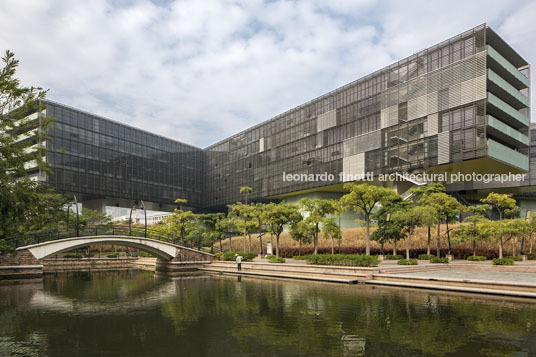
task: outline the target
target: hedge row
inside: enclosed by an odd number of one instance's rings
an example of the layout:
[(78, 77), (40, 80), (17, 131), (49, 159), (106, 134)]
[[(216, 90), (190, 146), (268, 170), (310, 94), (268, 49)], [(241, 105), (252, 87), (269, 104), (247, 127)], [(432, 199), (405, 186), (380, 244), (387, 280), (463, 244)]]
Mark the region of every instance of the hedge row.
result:
[(309, 255), (306, 259), (309, 264), (326, 265), (352, 266), (369, 267), (378, 266), (379, 262), (378, 258), (375, 256), (368, 256), (361, 254), (337, 254), (333, 255), (329, 254), (323, 254), (319, 255)]
[[(464, 260), (473, 255), (473, 252), (471, 248), (453, 248), (452, 253), (455, 259), (462, 259)], [(341, 248), (341, 254), (365, 254), (365, 246), (345, 246)], [(482, 248), (476, 250), (476, 255), (486, 257), (486, 259), (498, 258), (498, 252), (493, 249), (486, 249)], [(280, 248), (280, 256), (284, 258), (291, 258), (295, 256), (299, 256), (300, 254), (299, 248)], [(410, 251), (410, 258), (417, 258), (421, 255), (427, 252), (426, 248), (412, 248)], [(318, 247), (318, 254), (327, 254), (331, 255), (331, 247)], [(314, 250), (312, 247), (307, 247), (301, 249), (301, 256), (313, 254)], [(371, 247), (371, 255), (380, 255), (380, 249)], [(392, 249), (384, 249), (384, 255), (392, 255)], [(448, 249), (441, 249), (440, 253), (443, 257), (448, 253)], [(405, 255), (405, 249), (398, 249), (397, 253)], [(436, 250), (431, 248), (431, 255), (436, 255)], [(533, 254), (533, 260), (536, 260), (536, 254)], [(335, 252), (338, 253), (338, 249), (336, 248)]]

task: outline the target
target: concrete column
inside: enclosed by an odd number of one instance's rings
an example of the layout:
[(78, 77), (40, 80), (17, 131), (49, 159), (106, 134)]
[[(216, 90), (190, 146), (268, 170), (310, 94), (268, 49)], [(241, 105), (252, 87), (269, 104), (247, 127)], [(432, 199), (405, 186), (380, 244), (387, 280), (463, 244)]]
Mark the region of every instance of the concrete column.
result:
[(100, 213), (106, 213), (106, 200), (104, 199), (97, 199), (95, 200), (83, 201), (82, 203), (82, 207), (85, 208), (95, 210), (99, 212)]

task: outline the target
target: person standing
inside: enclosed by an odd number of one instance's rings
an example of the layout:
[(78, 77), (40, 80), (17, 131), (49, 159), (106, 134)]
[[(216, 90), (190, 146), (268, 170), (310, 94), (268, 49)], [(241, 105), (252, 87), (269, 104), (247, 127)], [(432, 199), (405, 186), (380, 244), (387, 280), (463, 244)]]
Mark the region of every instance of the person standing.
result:
[(238, 271), (241, 271), (241, 262), (243, 258), (243, 257), (237, 254), (235, 254), (235, 255), (237, 266)]

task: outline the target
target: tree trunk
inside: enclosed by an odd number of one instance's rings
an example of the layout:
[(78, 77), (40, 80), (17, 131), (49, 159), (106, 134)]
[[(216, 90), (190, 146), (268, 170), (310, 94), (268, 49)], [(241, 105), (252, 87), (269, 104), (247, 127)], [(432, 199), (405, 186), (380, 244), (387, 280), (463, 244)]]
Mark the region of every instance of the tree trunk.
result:
[(446, 229), (448, 244), (448, 254), (451, 254), (451, 246), (450, 235), (448, 223), (448, 218), (447, 216), (446, 223)]
[(299, 242), (299, 256), (303, 255), (302, 254), (302, 240), (300, 237)]
[(279, 258), (279, 235), (280, 237), (279, 233), (277, 236), (276, 234), (276, 257)]
[(251, 236), (252, 235), (248, 234), (248, 251), (250, 252), (252, 251)]
[(407, 240), (406, 245), (406, 259), (409, 260), (410, 258), (410, 250), (411, 238), (413, 231), (413, 229), (410, 229)]
[(473, 243), (473, 257), (477, 256), (476, 255), (476, 240), (474, 240)]
[(229, 248), (230, 250), (228, 251), (232, 252), (233, 251), (232, 244), (232, 237), (230, 234), (229, 239)]
[(223, 252), (222, 239), (220, 238), (219, 240), (220, 252)]
[(502, 259), (503, 257), (503, 244), (502, 239), (500, 239), (499, 244), (499, 258)]
[(520, 248), (520, 255), (523, 255), (524, 253), (524, 249), (525, 237), (523, 234)]
[(263, 235), (259, 236), (260, 242), (260, 254), (263, 255), (263, 247), (262, 236)]
[(512, 239), (512, 257), (515, 257), (515, 241), (516, 240)]
[(334, 237), (333, 236), (331, 237), (332, 243), (332, 255), (334, 255)]
[(366, 224), (366, 255), (369, 256), (370, 254), (370, 244), (371, 246), (370, 237), (370, 221), (368, 213), (366, 216), (365, 214)]
[(431, 237), (431, 227), (432, 226), (428, 225), (427, 230), (427, 255), (430, 255)]
[(381, 243), (381, 247), (380, 254), (383, 255), (384, 253), (384, 241), (382, 238)]
[(440, 221), (437, 225), (437, 249), (436, 256), (439, 257), (441, 256), (440, 247), (440, 223), (441, 225)]
[(394, 239), (393, 242), (393, 255), (397, 256), (395, 255), (397, 255), (396, 243), (396, 239)]
[(318, 222), (316, 225), (316, 228), (314, 236), (314, 255), (317, 255), (318, 253)]

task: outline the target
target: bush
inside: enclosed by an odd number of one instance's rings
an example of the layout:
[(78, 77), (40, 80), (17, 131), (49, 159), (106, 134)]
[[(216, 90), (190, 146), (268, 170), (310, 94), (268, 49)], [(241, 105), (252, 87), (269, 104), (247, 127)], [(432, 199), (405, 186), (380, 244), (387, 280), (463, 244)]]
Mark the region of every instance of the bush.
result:
[(482, 256), (471, 256), (467, 257), (467, 260), (470, 261), (486, 261), (487, 259), (486, 257)]
[(277, 258), (276, 256), (272, 255), (268, 259), (270, 263), (285, 263), (285, 258)]
[(401, 259), (397, 261), (398, 266), (399, 265), (418, 265), (418, 261), (415, 259), (411, 259), (409, 260), (405, 259)]
[(399, 260), (403, 259), (403, 256), (399, 254), (395, 255), (394, 255), (389, 254), (385, 256), (385, 259), (388, 260)]
[(501, 258), (496, 258), (492, 260), (494, 266), (495, 265), (514, 265), (514, 260), (510, 258), (505, 258), (499, 259)]
[(418, 260), (429, 260), (433, 258), (434, 256), (430, 254), (421, 254), (419, 255), (418, 256)]
[(522, 261), (522, 257), (520, 256), (514, 256), (516, 257), (510, 256), (505, 257), (503, 258), (510, 259), (516, 261)]
[(444, 257), (442, 258), (434, 257), (430, 259), (430, 263), (449, 263), (448, 258)]
[(221, 260), (221, 256), (222, 258), (224, 254), (223, 252), (218, 252), (214, 254), (214, 260), (218, 261)]
[(109, 254), (108, 253), (107, 258), (117, 258), (119, 257), (119, 253), (117, 251), (116, 253)]
[(83, 258), (83, 255), (79, 254), (72, 253), (68, 253), (63, 256), (65, 258)]
[(235, 261), (236, 259), (235, 254), (242, 256), (242, 261), (247, 262), (247, 261), (251, 261), (257, 256), (255, 253), (249, 252), (235, 251), (237, 252), (225, 252), (223, 253), (224, 261)]
[(324, 254), (320, 255), (309, 255), (306, 260), (311, 264), (322, 265), (356, 266), (367, 267), (376, 266), (380, 263), (376, 256), (369, 256), (358, 254), (337, 254), (333, 255), (329, 254)]
[(150, 253), (143, 251), (139, 251), (138, 254), (139, 257), (153, 257)]
[(530, 260), (536, 260), (536, 253), (527, 253), (529, 254), (525, 254), (527, 255), (527, 259)]
[(307, 260), (307, 257), (310, 255), (303, 255), (301, 256), (294, 256), (293, 259), (298, 260)]

